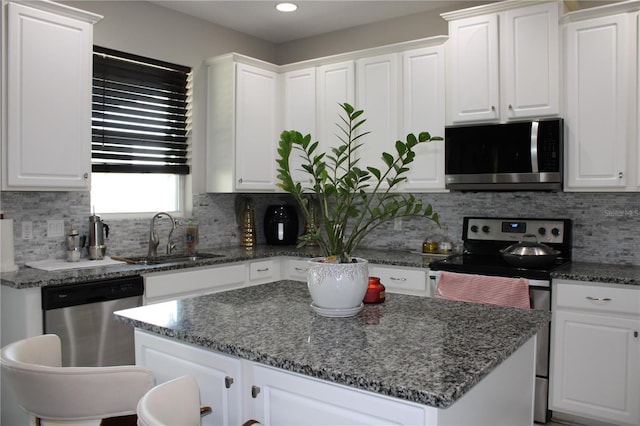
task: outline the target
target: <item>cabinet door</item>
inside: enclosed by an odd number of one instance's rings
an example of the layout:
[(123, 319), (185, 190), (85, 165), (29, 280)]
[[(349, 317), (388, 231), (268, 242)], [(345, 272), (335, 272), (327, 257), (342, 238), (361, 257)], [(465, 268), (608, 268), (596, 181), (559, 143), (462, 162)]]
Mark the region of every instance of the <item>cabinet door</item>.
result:
[(276, 73), (245, 64), (236, 64), (236, 120), (235, 124), (236, 140), (235, 152), (236, 172), (236, 190), (242, 190), (275, 191), (276, 165), (275, 161), (277, 143), (279, 136), (279, 124), (277, 118), (278, 104), (277, 99), (278, 77)]
[(494, 120), (499, 117), (499, 67), (498, 58), (498, 17), (495, 13), (481, 16), (451, 21), (449, 25), (450, 47), (448, 54), (450, 58), (451, 105), (450, 122), (456, 122)]
[(629, 91), (631, 79), (628, 47), (630, 22), (627, 14), (618, 15), (569, 23), (566, 28), (565, 65), (566, 105), (565, 124), (567, 139), (567, 170), (566, 189), (587, 190), (601, 190), (622, 189), (626, 186), (629, 127)]
[(361, 160), (360, 167), (371, 166), (383, 171), (386, 167), (382, 159), (382, 152), (395, 153), (395, 142), (399, 136), (398, 127), (399, 111), (398, 83), (399, 79), (398, 70), (398, 54), (387, 54), (359, 59), (356, 65), (356, 80), (357, 84), (356, 97), (356, 108), (364, 110), (363, 116), (367, 121), (358, 132), (367, 131), (371, 132), (360, 140), (363, 144), (363, 148), (359, 150), (358, 155)]
[[(445, 115), (445, 59), (443, 45), (403, 52), (403, 137), (410, 133), (418, 134), (423, 131), (427, 131), (433, 136), (439, 136), (444, 137)], [(407, 181), (403, 183), (402, 189), (411, 192), (427, 190), (445, 190), (444, 171), (444, 141), (436, 141), (418, 145), (415, 149), (416, 157), (407, 176)]]
[(249, 263), (249, 285), (262, 284), (276, 281), (280, 279), (280, 258), (274, 258), (260, 261), (254, 261)]
[(525, 117), (535, 117), (559, 114), (559, 12), (557, 3), (554, 2), (512, 10), (505, 12), (505, 27), (501, 45), (504, 53), (504, 75), (503, 88), (502, 116), (508, 119), (515, 119)]
[(307, 282), (308, 263), (309, 259), (287, 258), (282, 260), (285, 269), (283, 278), (298, 281)]
[(155, 375), (156, 385), (184, 375), (192, 375), (198, 383), (200, 390), (201, 405), (213, 407), (212, 413), (202, 418), (202, 425), (240, 425), (242, 416), (241, 392), (242, 374), (241, 360), (237, 359), (176, 341), (167, 339), (137, 330), (135, 334), (136, 358), (136, 365), (140, 365), (151, 369)]
[[(316, 92), (316, 68), (308, 68), (307, 69), (292, 71), (284, 74), (284, 111), (285, 130), (295, 130), (305, 135), (310, 133), (314, 141), (317, 140), (316, 125), (316, 105), (317, 101)], [(307, 182), (312, 183), (311, 177), (305, 173), (300, 171), (302, 162), (298, 151), (294, 150), (291, 155), (290, 160), (292, 177), (294, 181)]]
[(387, 292), (421, 296), (431, 296), (427, 269), (421, 269), (403, 268), (375, 265), (371, 265), (370, 270), (370, 276), (376, 276), (380, 278)]
[(247, 280), (247, 264), (241, 263), (233, 265), (212, 267), (191, 268), (183, 270), (145, 274), (144, 279), (145, 290), (144, 303), (149, 304), (210, 293), (229, 290), (243, 287)]
[(318, 152), (328, 152), (331, 148), (340, 144), (336, 137), (337, 131), (336, 123), (341, 123), (342, 110), (338, 105), (347, 102), (354, 106), (355, 94), (355, 66), (354, 61), (346, 61), (339, 63), (331, 64), (318, 67), (317, 72), (317, 117), (318, 119), (316, 127), (319, 143)]
[(378, 425), (384, 424), (403, 425), (426, 425), (425, 408), (397, 401), (333, 384), (251, 363), (252, 381), (255, 397), (248, 402), (253, 404), (253, 417), (266, 426), (277, 425)]
[(640, 328), (640, 320), (588, 313), (559, 310), (554, 315), (554, 348), (552, 354), (551, 409), (584, 417), (589, 417), (621, 424), (637, 424), (640, 420), (640, 409), (638, 403), (640, 399), (640, 339), (637, 334)]
[(6, 167), (7, 171), (6, 187), (18, 189), (74, 190), (88, 190), (90, 186), (91, 156), (91, 84), (92, 62), (92, 24), (13, 3), (8, 3), (8, 56), (7, 67), (8, 75), (7, 88), (8, 92), (7, 117), (8, 130)]

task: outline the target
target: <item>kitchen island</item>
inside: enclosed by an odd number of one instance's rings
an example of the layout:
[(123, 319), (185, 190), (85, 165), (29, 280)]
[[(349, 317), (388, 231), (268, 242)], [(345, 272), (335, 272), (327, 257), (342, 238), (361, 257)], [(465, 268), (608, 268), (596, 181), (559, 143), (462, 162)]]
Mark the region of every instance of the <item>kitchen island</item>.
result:
[(136, 328), (136, 362), (154, 369), (159, 383), (184, 374), (194, 374), (199, 381), (204, 404), (214, 406), (214, 417), (204, 421), (221, 424), (240, 424), (251, 416), (266, 424), (461, 424), (532, 424), (535, 339), (536, 332), (550, 320), (549, 312), (392, 294), (381, 305), (367, 305), (357, 316), (350, 318), (328, 318), (319, 316), (312, 311), (306, 284), (295, 281), (278, 281), (273, 283), (126, 310), (116, 313), (118, 319)]

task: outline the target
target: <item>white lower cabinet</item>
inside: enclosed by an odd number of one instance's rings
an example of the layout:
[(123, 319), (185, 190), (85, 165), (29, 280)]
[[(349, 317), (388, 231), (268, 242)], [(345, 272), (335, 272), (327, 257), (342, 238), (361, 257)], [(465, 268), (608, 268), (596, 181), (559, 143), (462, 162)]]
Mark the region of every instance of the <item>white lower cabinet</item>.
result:
[(249, 278), (248, 285), (262, 284), (275, 281), (280, 278), (280, 260), (277, 258), (272, 258), (260, 261), (253, 261), (249, 263)]
[[(203, 425), (230, 425), (237, 426), (250, 419), (259, 420), (264, 426), (302, 425), (421, 425), (530, 424), (533, 417), (533, 372), (535, 348), (535, 338), (531, 339), (452, 405), (444, 410), (341, 385), (211, 351), (170, 338), (160, 336), (136, 329), (135, 339), (136, 351), (136, 364), (150, 368), (154, 373), (158, 384), (183, 375), (193, 375), (200, 385), (201, 405), (212, 406), (213, 413), (203, 418)], [(528, 380), (532, 385), (522, 387)]]
[(172, 271), (157, 272), (144, 275), (144, 284), (145, 288), (144, 303), (149, 304), (162, 302), (179, 298), (192, 297), (203, 294), (234, 289), (245, 286), (247, 279), (247, 266), (244, 262), (222, 266), (209, 266)]
[(252, 398), (251, 404), (253, 411), (251, 417), (258, 419), (265, 425), (303, 425), (307, 424), (324, 425), (424, 425), (426, 421), (425, 407), (410, 404), (371, 394), (272, 368), (254, 363), (248, 363)]
[(381, 282), (385, 286), (385, 290), (390, 293), (396, 293), (420, 296), (431, 296), (431, 294), (428, 277), (428, 269), (401, 267), (396, 267), (376, 265), (370, 265), (369, 270), (369, 276), (379, 277)]
[(145, 366), (154, 372), (157, 385), (184, 375), (192, 375), (198, 383), (200, 391), (201, 406), (212, 406), (212, 413), (202, 418), (202, 425), (241, 425), (244, 421), (242, 414), (241, 392), (242, 384), (242, 364), (239, 359), (202, 349), (197, 347), (136, 330), (135, 335), (136, 364)]
[(308, 264), (309, 258), (283, 258), (283, 275), (285, 279), (287, 279), (306, 282), (307, 280)]
[(180, 298), (191, 297), (215, 292), (231, 290), (251, 285), (262, 284), (280, 280), (280, 258), (275, 257), (262, 260), (255, 260), (222, 265), (206, 266), (195, 268), (149, 273), (144, 275), (145, 294), (144, 299), (145, 304), (157, 303)]
[(554, 281), (553, 308), (554, 316), (553, 321), (551, 371), (550, 408), (559, 419), (565, 414), (623, 425), (636, 425), (640, 424), (640, 324), (640, 289), (614, 287), (604, 284), (561, 280)]

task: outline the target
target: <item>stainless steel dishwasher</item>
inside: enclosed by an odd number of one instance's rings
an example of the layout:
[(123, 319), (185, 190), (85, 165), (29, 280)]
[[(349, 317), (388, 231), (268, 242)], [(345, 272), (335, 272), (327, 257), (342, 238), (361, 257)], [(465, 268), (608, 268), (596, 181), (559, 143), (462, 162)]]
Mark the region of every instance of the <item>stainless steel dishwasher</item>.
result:
[(144, 289), (142, 277), (138, 276), (42, 287), (42, 300), (44, 332), (56, 334), (61, 338), (63, 366), (103, 366), (135, 364), (135, 357), (133, 327), (119, 323), (115, 320), (113, 312), (142, 305), (142, 296)]

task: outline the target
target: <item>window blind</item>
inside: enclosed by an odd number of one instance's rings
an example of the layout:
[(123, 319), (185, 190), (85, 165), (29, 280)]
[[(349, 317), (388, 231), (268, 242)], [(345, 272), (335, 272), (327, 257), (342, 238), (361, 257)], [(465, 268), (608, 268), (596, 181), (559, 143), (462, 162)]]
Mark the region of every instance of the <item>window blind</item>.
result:
[(186, 67), (100, 47), (94, 45), (93, 64), (92, 112), (92, 172), (189, 174), (189, 148), (191, 69)]

